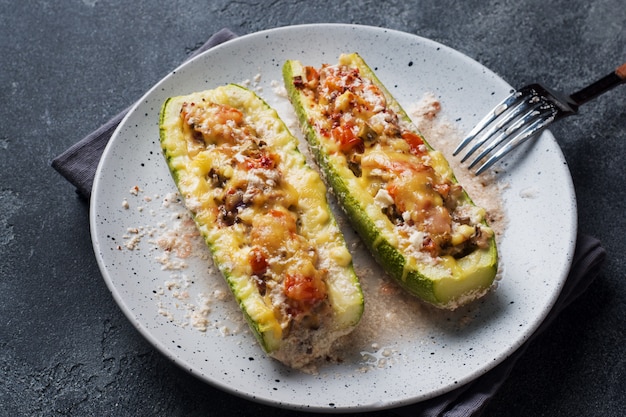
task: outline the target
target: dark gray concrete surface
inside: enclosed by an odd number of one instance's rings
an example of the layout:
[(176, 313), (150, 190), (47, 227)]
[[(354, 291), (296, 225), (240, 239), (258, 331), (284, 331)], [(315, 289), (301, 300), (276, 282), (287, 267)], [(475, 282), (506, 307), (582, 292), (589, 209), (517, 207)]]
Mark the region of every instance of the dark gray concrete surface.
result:
[[(322, 2), (198, 1), (102, 0), (20, 1), (0, 0), (0, 229), (0, 415), (183, 416), (198, 415), (287, 416), (295, 413), (235, 398), (201, 382), (169, 362), (136, 331), (116, 305), (100, 275), (90, 244), (87, 203), (77, 197), (71, 185), (50, 168), (51, 159), (134, 101), (216, 31), (225, 26), (240, 34), (291, 24), (322, 22), (355, 23), (388, 27), (424, 36), (459, 50), (494, 70), (514, 86), (539, 80), (558, 89), (572, 90), (626, 62), (626, 9), (622, 0), (436, 1), (362, 1)], [(598, 237), (608, 252), (604, 271), (587, 292), (557, 319), (550, 330), (532, 345), (494, 399), (484, 411), (483, 416), (623, 416), (626, 409), (626, 189), (623, 178), (626, 171), (626, 85), (583, 107), (580, 116), (562, 122), (552, 129), (564, 152), (572, 173), (578, 198), (580, 231)]]

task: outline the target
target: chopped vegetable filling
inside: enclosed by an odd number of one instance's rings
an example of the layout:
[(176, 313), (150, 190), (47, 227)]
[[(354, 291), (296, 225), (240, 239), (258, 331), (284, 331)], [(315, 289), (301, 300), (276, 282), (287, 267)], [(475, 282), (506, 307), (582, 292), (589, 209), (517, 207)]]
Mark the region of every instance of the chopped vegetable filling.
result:
[(184, 122), (189, 155), (194, 155), (196, 159), (214, 161), (205, 178), (212, 187), (212, 194), (218, 221), (219, 228), (237, 227), (241, 235), (247, 238), (240, 244), (249, 250), (249, 265), (254, 280), (267, 305), (275, 309), (284, 330), (288, 330), (291, 320), (301, 321), (326, 299), (327, 291), (325, 282), (327, 271), (318, 266), (316, 250), (298, 230), (297, 198), (292, 187), (284, 181), (280, 167), (281, 159), (277, 153), (270, 151), (252, 126), (247, 123), (241, 111), (223, 104), (185, 102), (181, 110), (181, 117)]
[(436, 168), (439, 161), (432, 158), (429, 147), (388, 104), (383, 91), (368, 78), (361, 77), (359, 69), (346, 65), (325, 65), (318, 70), (310, 66), (305, 67), (304, 75), (295, 77), (294, 86), (316, 105), (321, 117), (317, 117), (311, 124), (319, 136), (329, 141), (332, 152), (344, 155), (348, 167), (374, 199), (383, 212), (396, 227), (405, 244), (416, 250), (435, 258), (448, 255), (459, 259), (478, 248), (487, 248), (493, 232), (482, 223), (485, 213), (475, 213), (478, 209), (464, 200), (462, 187), (449, 177), (440, 175)]

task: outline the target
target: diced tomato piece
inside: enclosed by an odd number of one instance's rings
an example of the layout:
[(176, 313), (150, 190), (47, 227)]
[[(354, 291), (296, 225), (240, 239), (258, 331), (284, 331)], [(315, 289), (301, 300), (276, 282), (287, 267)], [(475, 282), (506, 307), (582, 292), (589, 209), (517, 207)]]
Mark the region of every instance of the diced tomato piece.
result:
[(346, 153), (350, 152), (354, 150), (357, 152), (362, 153), (364, 149), (364, 144), (362, 139), (356, 136), (351, 126), (338, 126), (332, 129), (332, 136), (337, 143), (339, 144), (339, 148), (342, 152)]
[(420, 155), (424, 154), (425, 149), (423, 145), (424, 145), (423, 139), (418, 135), (412, 132), (406, 131), (401, 135), (404, 140), (409, 144), (410, 150), (414, 155)]
[(319, 80), (319, 74), (317, 70), (314, 67), (310, 66), (306, 66), (305, 69), (305, 73), (307, 81), (310, 83), (313, 81), (316, 85)]
[(254, 247), (250, 252), (249, 257), (250, 264), (254, 275), (261, 276), (265, 274), (267, 270), (268, 264), (267, 260), (267, 256), (264, 250), (258, 247)]
[(402, 194), (403, 190), (396, 184), (392, 182), (387, 185), (386, 189), (389, 194), (394, 201), (397, 210), (401, 213), (407, 210), (406, 201), (402, 198)]
[(285, 295), (289, 298), (293, 300), (306, 303), (311, 305), (323, 300), (326, 296), (326, 288), (324, 283), (318, 276), (308, 276), (298, 273), (288, 273), (285, 278), (284, 283)]
[(253, 169), (257, 168), (264, 169), (274, 169), (276, 166), (276, 156), (265, 152), (259, 152), (245, 159), (245, 169)]

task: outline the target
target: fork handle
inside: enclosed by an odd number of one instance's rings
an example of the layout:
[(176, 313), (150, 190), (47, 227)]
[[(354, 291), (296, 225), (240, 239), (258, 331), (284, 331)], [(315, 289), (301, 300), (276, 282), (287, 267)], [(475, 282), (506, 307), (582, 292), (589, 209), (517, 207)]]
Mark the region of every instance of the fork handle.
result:
[(590, 85), (576, 92), (570, 96), (577, 106), (581, 105), (589, 101), (610, 90), (620, 84), (626, 82), (626, 63), (624, 63), (613, 72)]

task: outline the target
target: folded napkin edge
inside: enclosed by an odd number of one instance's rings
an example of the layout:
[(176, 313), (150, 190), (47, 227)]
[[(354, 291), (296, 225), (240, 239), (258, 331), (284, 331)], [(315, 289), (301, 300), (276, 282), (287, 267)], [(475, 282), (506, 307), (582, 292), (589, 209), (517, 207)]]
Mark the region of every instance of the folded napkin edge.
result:
[[(133, 105), (130, 105), (79, 141), (75, 143), (51, 161), (51, 167), (55, 170), (74, 186), (79, 196), (90, 199), (95, 175), (103, 152), (112, 135), (119, 124)], [(228, 28), (222, 28), (211, 36), (204, 44), (189, 55), (184, 62), (186, 62), (213, 47), (233, 39), (238, 36)]]

